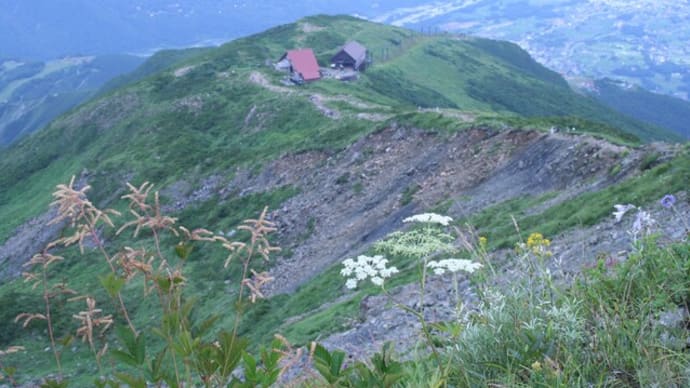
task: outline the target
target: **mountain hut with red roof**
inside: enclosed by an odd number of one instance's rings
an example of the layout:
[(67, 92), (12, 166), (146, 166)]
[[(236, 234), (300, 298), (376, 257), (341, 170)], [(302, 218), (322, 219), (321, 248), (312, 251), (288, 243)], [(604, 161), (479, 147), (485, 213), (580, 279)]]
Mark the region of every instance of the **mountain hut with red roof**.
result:
[(281, 69), (288, 70), (291, 74), (291, 81), (298, 83), (309, 82), (319, 80), (321, 77), (320, 69), (312, 48), (307, 48), (305, 49), (288, 50), (280, 59), (276, 66), (277, 69)]

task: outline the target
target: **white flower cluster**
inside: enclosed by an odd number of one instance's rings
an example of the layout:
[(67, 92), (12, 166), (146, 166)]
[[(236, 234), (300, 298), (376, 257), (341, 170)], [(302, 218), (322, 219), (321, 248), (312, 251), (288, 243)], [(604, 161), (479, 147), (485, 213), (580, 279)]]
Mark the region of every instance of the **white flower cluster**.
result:
[(619, 204), (613, 205), (616, 210), (613, 214), (617, 223), (621, 221), (623, 217), (628, 211), (636, 208), (634, 205), (630, 204), (625, 205)]
[(621, 221), (624, 215), (630, 210), (637, 209), (637, 212), (630, 232), (636, 241), (638, 235), (647, 235), (651, 234), (656, 222), (648, 212), (631, 204), (624, 205), (616, 204), (614, 206), (616, 210), (613, 214), (617, 223)]
[(344, 267), (341, 271), (341, 275), (347, 278), (346, 287), (350, 289), (357, 288), (357, 282), (370, 278), (371, 282), (378, 286), (382, 286), (385, 279), (399, 272), (396, 267), (386, 267), (388, 260), (379, 255), (371, 257), (363, 255), (359, 255), (356, 260), (351, 259), (347, 259), (342, 263)]
[(438, 261), (431, 261), (426, 265), (433, 269), (435, 274), (440, 275), (444, 274), (447, 271), (454, 273), (461, 271), (472, 273), (483, 266), (481, 263), (473, 262), (469, 260), (461, 259), (446, 259)]
[(413, 222), (428, 223), (436, 223), (441, 225), (446, 226), (454, 219), (448, 216), (443, 216), (438, 214), (432, 213), (424, 213), (422, 214), (418, 214), (407, 218), (402, 221), (405, 223)]
[(656, 221), (651, 217), (650, 213), (639, 209), (632, 227), (632, 231), (635, 235), (639, 234), (648, 235), (652, 233), (652, 228), (656, 225)]

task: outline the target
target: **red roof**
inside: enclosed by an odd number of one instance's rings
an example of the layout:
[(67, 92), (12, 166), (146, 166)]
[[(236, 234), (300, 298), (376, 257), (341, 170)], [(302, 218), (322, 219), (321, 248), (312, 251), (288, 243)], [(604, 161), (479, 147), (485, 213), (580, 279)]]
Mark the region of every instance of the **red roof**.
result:
[(317, 61), (312, 49), (298, 49), (296, 50), (291, 50), (287, 52), (286, 56), (290, 61), (295, 72), (300, 73), (304, 81), (308, 81), (317, 80), (321, 78)]

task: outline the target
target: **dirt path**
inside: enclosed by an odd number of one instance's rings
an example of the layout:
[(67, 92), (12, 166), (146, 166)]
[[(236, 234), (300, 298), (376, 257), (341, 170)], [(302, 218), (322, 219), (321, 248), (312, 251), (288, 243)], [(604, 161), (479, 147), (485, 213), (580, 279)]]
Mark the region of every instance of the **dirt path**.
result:
[(325, 100), (323, 96), (319, 94), (313, 94), (308, 98), (318, 110), (323, 114), (328, 117), (333, 119), (337, 119), (341, 118), (341, 113), (337, 110), (328, 108), (324, 103)]
[[(344, 102), (358, 109), (386, 109), (385, 107), (378, 105), (366, 103), (349, 96), (343, 95), (327, 96), (317, 93), (307, 93), (290, 88), (273, 84), (260, 72), (255, 71), (250, 74), (249, 79), (252, 82), (263, 87), (268, 90), (273, 92), (288, 95), (295, 95), (307, 97), (317, 110), (325, 116), (334, 120), (341, 119), (344, 115), (341, 111), (327, 106), (326, 103), (335, 101)], [(359, 112), (354, 117), (360, 119), (375, 122), (384, 121), (392, 116), (380, 113)]]
[(249, 79), (250, 81), (267, 89), (271, 91), (276, 93), (287, 94), (292, 94), (296, 92), (290, 88), (278, 86), (273, 84), (262, 74), (255, 71), (250, 74)]

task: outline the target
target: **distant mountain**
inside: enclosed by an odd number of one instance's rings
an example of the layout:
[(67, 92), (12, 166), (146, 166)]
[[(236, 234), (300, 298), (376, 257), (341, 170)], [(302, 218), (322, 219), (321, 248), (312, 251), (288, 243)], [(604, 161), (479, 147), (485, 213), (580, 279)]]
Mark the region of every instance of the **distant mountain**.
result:
[(42, 127), (62, 113), (92, 96), (107, 82), (115, 77), (133, 70), (143, 62), (145, 58), (125, 55), (109, 55), (93, 57), (65, 58), (46, 62), (29, 62), (7, 61), (0, 63), (0, 146), (9, 144), (17, 139)]
[(639, 85), (649, 90), (688, 99), (690, 91), (690, 47), (687, 43), (690, 39), (690, 2), (678, 0), (663, 1), (643, 0), (622, 1), (618, 0), (555, 0), (551, 1), (533, 0), (455, 0), (451, 1), (421, 1), (414, 7), (403, 6), (396, 10), (382, 14), (375, 20), (431, 32), (442, 31), (460, 32), (516, 42), (542, 64), (566, 76), (586, 76), (592, 78), (615, 78)]

